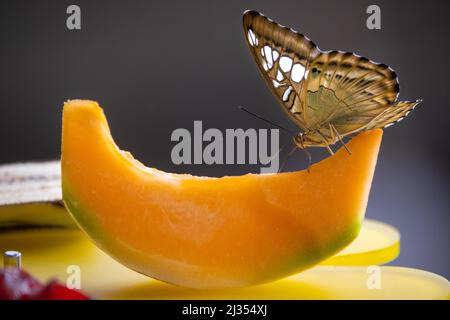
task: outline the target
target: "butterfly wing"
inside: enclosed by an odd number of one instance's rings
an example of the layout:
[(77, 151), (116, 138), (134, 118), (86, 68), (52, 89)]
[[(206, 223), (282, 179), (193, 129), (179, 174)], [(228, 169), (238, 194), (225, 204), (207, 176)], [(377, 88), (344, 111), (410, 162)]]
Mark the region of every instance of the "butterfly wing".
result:
[(272, 92), (278, 99), (284, 110), (293, 121), (302, 129), (306, 129), (307, 126), (303, 118), (303, 108), (304, 97), (306, 90), (304, 75), (309, 65), (315, 58), (319, 56), (320, 52), (316, 45), (305, 36), (290, 29), (274, 22), (256, 11), (246, 11), (243, 16), (243, 26), (247, 43), (254, 59), (267, 84)]
[(382, 113), (376, 117), (364, 128), (368, 130), (380, 128), (385, 128), (390, 126), (400, 121), (408, 115), (422, 100), (418, 100), (413, 102), (407, 101), (401, 101), (397, 102), (388, 108)]
[(397, 98), (399, 87), (396, 74), (392, 69), (383, 64), (379, 64), (351, 53), (336, 51), (322, 52), (312, 63), (307, 78), (307, 90), (303, 113), (305, 121), (311, 129), (328, 128), (331, 123), (342, 137), (363, 129), (375, 118), (391, 107)]

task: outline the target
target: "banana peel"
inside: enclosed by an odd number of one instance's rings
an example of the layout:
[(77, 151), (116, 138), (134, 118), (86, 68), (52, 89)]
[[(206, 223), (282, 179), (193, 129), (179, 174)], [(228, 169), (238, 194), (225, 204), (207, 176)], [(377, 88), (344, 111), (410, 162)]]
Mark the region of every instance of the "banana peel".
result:
[(62, 202), (60, 174), (60, 163), (57, 159), (53, 161), (31, 162), (8, 164), (0, 166), (0, 230), (13, 228), (42, 227), (62, 227), (73, 228), (77, 226), (67, 212)]

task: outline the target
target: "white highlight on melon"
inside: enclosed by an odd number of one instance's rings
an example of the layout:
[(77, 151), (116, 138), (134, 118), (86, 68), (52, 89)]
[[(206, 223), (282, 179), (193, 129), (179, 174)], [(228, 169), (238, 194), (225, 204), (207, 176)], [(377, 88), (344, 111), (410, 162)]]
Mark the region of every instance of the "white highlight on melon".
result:
[(286, 56), (282, 56), (280, 59), (279, 64), (280, 67), (283, 72), (289, 72), (291, 69), (293, 62), (291, 58)]
[(282, 97), (283, 102), (284, 101), (288, 101), (289, 97), (290, 94), (293, 88), (290, 85), (285, 91)]
[(293, 81), (298, 83), (299, 82), (302, 80), (305, 73), (305, 67), (302, 65), (298, 63), (293, 65), (291, 72), (291, 77)]

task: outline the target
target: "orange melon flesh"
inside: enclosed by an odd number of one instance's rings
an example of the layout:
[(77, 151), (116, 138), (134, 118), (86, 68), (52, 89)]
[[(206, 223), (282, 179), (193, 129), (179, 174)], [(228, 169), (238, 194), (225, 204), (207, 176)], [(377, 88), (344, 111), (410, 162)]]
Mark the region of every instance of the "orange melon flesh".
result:
[(106, 119), (101, 108), (93, 101), (73, 100), (65, 103), (63, 115), (62, 150), (62, 180), (63, 198), (66, 206), (81, 228), (100, 248), (127, 267), (151, 277), (182, 286), (202, 288), (243, 286), (257, 284), (277, 279), (308, 268), (331, 256), (346, 246), (358, 235), (365, 211), (382, 135), (382, 130), (361, 133), (348, 143), (352, 156), (341, 148), (336, 154), (312, 166), (309, 173), (305, 171), (275, 174), (239, 176), (216, 178), (167, 173), (146, 167), (118, 148), (112, 139)]

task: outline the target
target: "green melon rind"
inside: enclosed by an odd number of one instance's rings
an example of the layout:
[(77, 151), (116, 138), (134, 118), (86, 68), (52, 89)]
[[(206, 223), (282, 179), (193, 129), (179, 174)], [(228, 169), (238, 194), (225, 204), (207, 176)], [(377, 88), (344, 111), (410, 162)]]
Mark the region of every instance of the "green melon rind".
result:
[[(277, 268), (276, 274), (283, 274), (283, 277), (292, 275), (310, 268), (333, 256), (350, 244), (358, 235), (362, 226), (362, 221), (358, 221), (338, 236), (327, 245), (311, 249), (308, 253), (304, 252), (297, 256), (295, 254), (292, 260), (284, 264), (279, 268)], [(277, 280), (282, 277), (279, 277), (268, 280)]]

